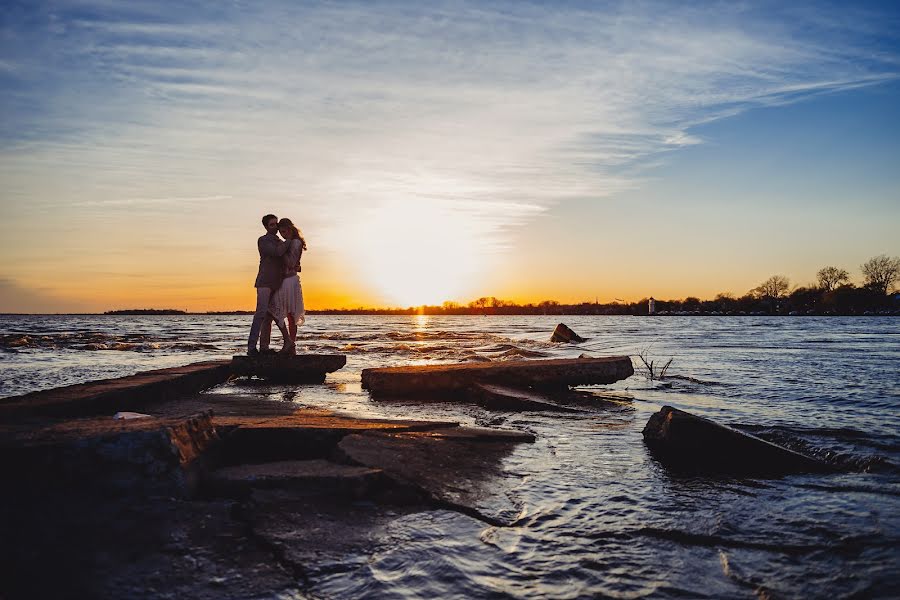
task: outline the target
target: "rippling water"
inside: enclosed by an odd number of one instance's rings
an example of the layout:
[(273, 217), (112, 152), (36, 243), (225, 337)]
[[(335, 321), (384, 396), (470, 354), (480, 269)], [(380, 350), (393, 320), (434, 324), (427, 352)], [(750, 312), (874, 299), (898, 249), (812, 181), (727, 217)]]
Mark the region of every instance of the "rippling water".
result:
[[(316, 594), (338, 597), (711, 597), (896, 597), (900, 580), (900, 318), (635, 317), (564, 317), (564, 321), (589, 341), (575, 346), (548, 343), (557, 317), (311, 317), (299, 336), (306, 351), (347, 353), (348, 365), (322, 386), (275, 386), (262, 390), (273, 398), (369, 416), (451, 418), (465, 423), (526, 429), (537, 434), (537, 443), (520, 445), (503, 463), (505, 493), (479, 509), (518, 515), (512, 527), (494, 528), (454, 512), (436, 511), (400, 517), (383, 534), (383, 545), (370, 556), (352, 558), (340, 569), (325, 568), (314, 578)], [(242, 351), (250, 317), (0, 316), (0, 396), (230, 355)], [(612, 398), (609, 409), (589, 416), (490, 412), (460, 405), (372, 402), (359, 386), (359, 371), (369, 366), (456, 361), (625, 354), (643, 352), (659, 364), (675, 357), (668, 374), (676, 376), (661, 383), (638, 375), (602, 390)], [(666, 403), (767, 437), (840, 466), (841, 474), (791, 476), (778, 479), (718, 479), (674, 476), (646, 452), (640, 433), (650, 414)]]

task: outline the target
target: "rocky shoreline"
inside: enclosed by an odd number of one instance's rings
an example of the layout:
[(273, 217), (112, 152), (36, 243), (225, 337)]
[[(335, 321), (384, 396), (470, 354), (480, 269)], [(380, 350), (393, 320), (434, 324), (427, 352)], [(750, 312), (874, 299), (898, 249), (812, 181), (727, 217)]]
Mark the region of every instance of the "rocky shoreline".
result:
[[(519, 515), (510, 490), (515, 478), (504, 472), (503, 461), (519, 444), (536, 441), (530, 432), (461, 426), (457, 422), (360, 418), (237, 393), (204, 393), (233, 377), (263, 377), (270, 381), (319, 383), (346, 363), (342, 355), (244, 357), (189, 365), (0, 399), (0, 462), (8, 485), (0, 500), (2, 598), (110, 598), (131, 597), (192, 598), (307, 597), (317, 576), (345, 569), (348, 557), (366, 556), (391, 540), (386, 537), (391, 521), (434, 510), (452, 510), (497, 528), (513, 525)], [(503, 411), (546, 411), (588, 415), (604, 409), (604, 399), (568, 387), (585, 383), (610, 383), (634, 373), (629, 357), (586, 358), (366, 369), (361, 378), (372, 397), (441, 397)], [(737, 473), (772, 476), (794, 471), (828, 471), (819, 463), (765, 441), (666, 406), (648, 422), (643, 434), (648, 449), (668, 468), (722, 474)]]
[(7, 483), (2, 499), (3, 597), (167, 597), (218, 598), (307, 594), (308, 583), (318, 570), (334, 568), (348, 552), (357, 554), (379, 543), (379, 532), (392, 518), (435, 509), (456, 510), (490, 524), (503, 525), (515, 516), (514, 506), (499, 509), (487, 499), (502, 497), (503, 486), (495, 480), (501, 459), (517, 444), (534, 441), (529, 433), (461, 427), (456, 423), (362, 419), (235, 395), (199, 393), (231, 376), (228, 362), (198, 364), (36, 393), (0, 401), (0, 452)]

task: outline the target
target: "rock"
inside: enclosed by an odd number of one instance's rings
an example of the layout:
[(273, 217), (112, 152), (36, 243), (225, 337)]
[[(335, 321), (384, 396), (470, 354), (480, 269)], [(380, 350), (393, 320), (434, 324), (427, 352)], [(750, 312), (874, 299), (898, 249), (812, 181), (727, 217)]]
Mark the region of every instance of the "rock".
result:
[(200, 391), (227, 380), (231, 373), (228, 361), (211, 361), (190, 364), (185, 366), (144, 372), (129, 376), (68, 386), (11, 397), (0, 400), (0, 420), (23, 416), (79, 417), (135, 410), (148, 402), (169, 400)]
[(660, 411), (651, 416), (642, 432), (645, 442), (659, 461), (678, 470), (717, 473), (731, 475), (777, 476), (796, 472), (826, 472), (834, 470), (830, 465), (769, 442), (760, 438), (665, 405)]
[(255, 376), (277, 382), (306, 383), (323, 383), (327, 374), (341, 369), (346, 363), (346, 356), (342, 354), (305, 354), (295, 355), (261, 354), (256, 356), (240, 355), (233, 356), (231, 367), (233, 374), (240, 376)]
[(363, 369), (362, 374), (362, 387), (379, 396), (422, 394), (445, 397), (458, 394), (465, 399), (468, 388), (477, 383), (497, 384), (520, 388), (563, 389), (573, 385), (608, 384), (631, 376), (634, 372), (630, 358), (625, 356), (591, 359), (564, 359), (509, 361), (486, 363), (466, 363)]
[(577, 334), (571, 329), (563, 323), (559, 323), (556, 327), (551, 337), (551, 342), (575, 343), (585, 342), (586, 340)]
[(81, 419), (35, 427), (26, 423), (0, 428), (0, 465), (8, 479), (24, 487), (39, 488), (80, 488), (119, 494), (163, 493), (184, 497), (194, 491), (198, 473), (202, 466), (201, 456), (219, 440), (210, 413), (187, 418), (175, 419), (150, 418), (115, 420), (109, 418)]
[(289, 489), (302, 494), (338, 496), (358, 499), (371, 492), (382, 480), (382, 470), (356, 466), (339, 464), (319, 459), (315, 460), (283, 461), (257, 464), (239, 465), (218, 469), (210, 474), (206, 480), (207, 489), (217, 494), (235, 497), (247, 497), (253, 489)]
[(531, 391), (488, 384), (472, 384), (469, 390), (469, 396), (480, 405), (491, 410), (518, 411), (545, 411), (568, 412), (585, 412), (579, 409), (559, 404), (544, 396), (539, 395)]

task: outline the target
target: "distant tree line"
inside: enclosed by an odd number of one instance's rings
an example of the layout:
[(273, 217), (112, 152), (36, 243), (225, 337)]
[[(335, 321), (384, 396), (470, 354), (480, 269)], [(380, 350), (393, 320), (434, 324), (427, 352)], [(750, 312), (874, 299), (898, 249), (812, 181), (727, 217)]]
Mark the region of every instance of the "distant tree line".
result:
[[(826, 266), (817, 271), (816, 282), (805, 286), (793, 287), (787, 277), (774, 275), (739, 297), (729, 293), (719, 293), (712, 301), (689, 297), (677, 300), (654, 300), (657, 314), (788, 315), (837, 315), (900, 314), (900, 294), (893, 293), (900, 279), (900, 258), (881, 255), (872, 258), (860, 266), (862, 280), (859, 286), (852, 283), (848, 270), (834, 266)], [(442, 304), (403, 308), (371, 308), (308, 310), (307, 314), (342, 315), (648, 315), (649, 297), (635, 302), (590, 303), (565, 304), (549, 299), (538, 303), (518, 304), (491, 296), (479, 298), (466, 304), (447, 301)], [(109, 315), (168, 315), (189, 314), (184, 311), (172, 309), (131, 309), (105, 312)], [(251, 315), (253, 311), (210, 311), (208, 315)]]
[[(806, 286), (792, 287), (788, 277), (774, 275), (738, 298), (730, 293), (721, 293), (711, 300), (703, 300), (693, 297), (677, 300), (655, 300), (656, 312), (660, 314), (785, 315), (835, 315), (900, 314), (900, 299), (891, 293), (900, 279), (900, 258), (879, 255), (861, 265), (862, 283), (858, 286), (854, 285), (847, 270), (833, 266), (825, 266), (817, 272), (817, 282)], [(442, 305), (401, 308), (376, 309), (368, 308), (307, 311), (312, 314), (456, 315), (648, 315), (649, 298), (628, 302), (563, 304), (552, 299), (537, 303), (519, 304), (492, 297), (483, 297), (465, 304), (446, 301)]]
[(104, 312), (105, 315), (184, 315), (189, 314), (187, 311), (175, 309), (125, 309), (121, 310), (113, 310)]

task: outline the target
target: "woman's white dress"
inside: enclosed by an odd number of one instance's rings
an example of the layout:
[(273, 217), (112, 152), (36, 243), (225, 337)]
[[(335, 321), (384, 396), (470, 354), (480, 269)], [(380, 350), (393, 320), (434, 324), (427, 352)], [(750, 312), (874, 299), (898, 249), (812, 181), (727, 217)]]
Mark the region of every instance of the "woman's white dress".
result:
[(305, 311), (302, 290), (297, 269), (302, 251), (300, 240), (292, 239), (288, 250), (283, 257), (285, 268), (285, 276), (280, 287), (271, 297), (269, 310), (277, 319), (283, 319), (292, 314), (298, 326), (303, 324), (305, 320)]

